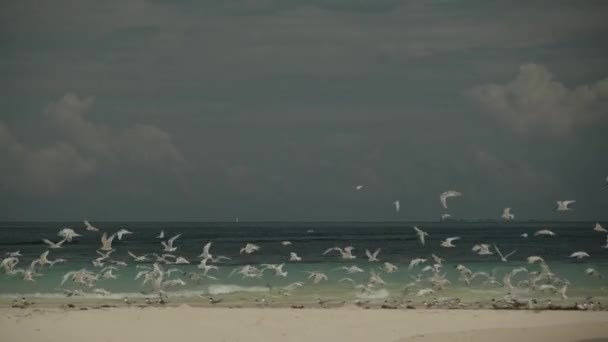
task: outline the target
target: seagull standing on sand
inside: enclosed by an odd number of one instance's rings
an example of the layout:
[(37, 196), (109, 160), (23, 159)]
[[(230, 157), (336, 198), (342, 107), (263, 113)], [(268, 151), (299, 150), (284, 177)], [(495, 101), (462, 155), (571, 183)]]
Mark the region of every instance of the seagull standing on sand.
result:
[(416, 232), (417, 236), (418, 235), (420, 242), (424, 247), (425, 244), (425, 236), (427, 237), (430, 235), (424, 231), (423, 231), (416, 226), (415, 226), (413, 227)]
[(458, 240), (461, 238), (459, 237), (448, 237), (450, 238), (446, 238), (443, 242), (442, 240), (440, 244), (442, 247), (449, 248), (457, 247), (453, 244), (452, 243), (453, 241)]
[(448, 208), (447, 203), (447, 199), (451, 197), (458, 197), (463, 195), (459, 192), (452, 190), (448, 190), (448, 191), (441, 193), (439, 198), (443, 208), (447, 209)]
[(576, 202), (575, 200), (564, 200), (562, 201), (556, 201), (557, 205), (556, 211), (569, 211), (573, 209), (568, 206)]
[(83, 223), (85, 224), (85, 230), (88, 231), (98, 231), (100, 230), (96, 227), (92, 225), (91, 225), (89, 221), (85, 220)]

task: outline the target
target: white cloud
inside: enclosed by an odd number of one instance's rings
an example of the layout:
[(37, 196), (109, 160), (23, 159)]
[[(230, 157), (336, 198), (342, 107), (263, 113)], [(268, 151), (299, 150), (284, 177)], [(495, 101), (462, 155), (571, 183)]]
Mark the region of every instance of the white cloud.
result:
[(180, 150), (173, 144), (170, 134), (157, 127), (146, 124), (137, 124), (119, 131), (108, 126), (87, 120), (84, 115), (92, 108), (94, 102), (93, 98), (81, 98), (75, 94), (69, 92), (58, 101), (50, 104), (46, 110), (44, 124), (48, 127), (53, 126), (57, 129), (57, 133), (48, 144), (38, 147), (33, 147), (20, 142), (6, 125), (0, 121), (0, 158), (7, 163), (0, 171), (0, 184), (5, 188), (24, 193), (53, 193), (65, 190), (69, 186), (95, 174), (97, 168), (122, 168), (127, 163), (147, 167), (154, 166), (171, 168), (171, 172), (176, 172), (175, 166), (182, 164), (184, 160)]
[(596, 121), (606, 109), (608, 102), (608, 77), (594, 84), (581, 85), (571, 89), (554, 79), (552, 74), (544, 66), (535, 64), (526, 64), (521, 66), (518, 74), (515, 79), (504, 84), (485, 84), (472, 88), (469, 93), (487, 112), (495, 116), (502, 123), (519, 133), (526, 133), (536, 130), (543, 130), (555, 134), (561, 134), (568, 133), (577, 127), (587, 125)]
[(94, 173), (96, 168), (96, 161), (82, 156), (77, 149), (67, 143), (55, 143), (49, 146), (40, 148), (30, 147), (19, 142), (5, 124), (0, 121), (0, 155), (4, 164), (0, 174), (0, 184), (3, 188), (26, 193), (55, 193), (77, 182)]

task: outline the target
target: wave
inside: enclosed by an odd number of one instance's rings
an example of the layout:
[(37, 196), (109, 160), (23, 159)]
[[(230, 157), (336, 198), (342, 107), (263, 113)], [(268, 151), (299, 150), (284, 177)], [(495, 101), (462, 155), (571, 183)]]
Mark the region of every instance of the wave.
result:
[(209, 285), (208, 289), (208, 293), (212, 295), (228, 294), (242, 292), (269, 292), (269, 288), (260, 286), (242, 286), (230, 284), (218, 284), (214, 285)]

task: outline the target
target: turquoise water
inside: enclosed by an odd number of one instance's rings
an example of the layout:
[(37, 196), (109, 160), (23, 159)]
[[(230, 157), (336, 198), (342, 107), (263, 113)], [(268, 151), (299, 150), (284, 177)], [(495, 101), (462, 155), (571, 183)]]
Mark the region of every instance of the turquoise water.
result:
[[(14, 268), (26, 268), (48, 248), (40, 239), (59, 241), (58, 230), (69, 226), (82, 235), (59, 249), (51, 249), (47, 259), (66, 258), (66, 263), (43, 267), (34, 281), (24, 281), (20, 275), (0, 274), (0, 302), (7, 303), (17, 297), (24, 296), (42, 301), (57, 302), (67, 300), (63, 290), (81, 290), (85, 296), (70, 297), (69, 300), (118, 300), (126, 296), (135, 298), (154, 296), (153, 286), (134, 279), (138, 271), (127, 250), (139, 255), (149, 253), (162, 253), (161, 240), (155, 237), (164, 229), (165, 239), (181, 233), (175, 244), (178, 248), (174, 254), (189, 259), (191, 265), (162, 265), (164, 272), (174, 267), (184, 272), (201, 272), (196, 266), (204, 244), (212, 240), (211, 254), (228, 256), (232, 260), (213, 263), (220, 268), (207, 273), (217, 279), (190, 280), (185, 274), (172, 273), (170, 279), (182, 279), (187, 283), (165, 289), (169, 301), (194, 303), (207, 301), (208, 296), (224, 299), (223, 303), (254, 304), (256, 299), (279, 304), (311, 303), (318, 298), (350, 302), (358, 299), (373, 302), (388, 300), (411, 300), (417, 303), (432, 298), (457, 297), (469, 302), (500, 299), (510, 291), (519, 298), (551, 299), (556, 302), (569, 303), (591, 297), (598, 300), (608, 297), (608, 282), (606, 278), (589, 276), (584, 272), (589, 267), (608, 276), (608, 250), (600, 247), (606, 243), (606, 235), (592, 230), (595, 222), (565, 223), (546, 222), (472, 223), (447, 222), (441, 223), (147, 223), (94, 222), (100, 232), (84, 231), (84, 224), (74, 222), (50, 223), (0, 223), (0, 251), (3, 258), (6, 252), (21, 251), (20, 263)], [(110, 234), (122, 228), (130, 230), (134, 234), (124, 235), (122, 242), (115, 238), (110, 259), (128, 263), (126, 267), (118, 266), (117, 279), (99, 279), (91, 288), (69, 281), (60, 287), (62, 277), (66, 272), (85, 268), (97, 274), (101, 269), (92, 265), (103, 232)], [(526, 267), (531, 271), (539, 271), (541, 266), (528, 264), (525, 259), (531, 255), (542, 256), (556, 279), (538, 284), (554, 284), (558, 289), (566, 278), (570, 284), (564, 300), (558, 292), (532, 290), (523, 284), (510, 290), (502, 284), (504, 274), (517, 267)], [(423, 267), (432, 264), (431, 252), (445, 259), (440, 272), (451, 282), (444, 288), (428, 296), (416, 296), (418, 290), (432, 287), (428, 279), (433, 273), (422, 271)], [(289, 273), (287, 277), (278, 277), (268, 270), (259, 278), (243, 278), (237, 274), (229, 275), (235, 268), (245, 265), (259, 266), (266, 263), (285, 263), (283, 270)], [(454, 267), (461, 263), (473, 271), (493, 272), (499, 284), (484, 285), (484, 277), (474, 278), (469, 286), (459, 280), (460, 274)], [(470, 250), (478, 243), (497, 244), (503, 253), (518, 250), (507, 262), (502, 262), (497, 255), (480, 256)], [(367, 284), (372, 269), (387, 283), (365, 292), (340, 279), (348, 277), (360, 284)], [(329, 247), (353, 245), (356, 259), (344, 260), (336, 253), (322, 254)], [(308, 279), (307, 271), (323, 271), (329, 279), (316, 284)], [(429, 233), (426, 245), (422, 247), (412, 227), (416, 224)], [(262, 249), (252, 254), (239, 254), (239, 249), (248, 242), (258, 244)], [(378, 257), (381, 262), (369, 262), (365, 256), (365, 249), (375, 250), (382, 249)], [(439, 245), (440, 241), (450, 236), (459, 236), (454, 248), (444, 248)], [(553, 237), (533, 237), (534, 231), (550, 228), (557, 235)], [(397, 272), (389, 274), (379, 269), (385, 261), (400, 267)], [(337, 267), (356, 265), (366, 272), (349, 274)], [(407, 267), (413, 258), (428, 258), (426, 263), (411, 270)], [(591, 257), (578, 261), (568, 256), (575, 251), (586, 251)], [(282, 288), (296, 281), (304, 285), (288, 292)], [(302, 258), (301, 262), (288, 262), (290, 252), (295, 252)], [(529, 278), (523, 273), (512, 278), (512, 285)], [(94, 293), (94, 289), (109, 290), (108, 296)], [(290, 240), (293, 245), (283, 246), (280, 241)], [(521, 233), (529, 233), (529, 238), (521, 238)], [(136, 264), (152, 266), (152, 261)]]

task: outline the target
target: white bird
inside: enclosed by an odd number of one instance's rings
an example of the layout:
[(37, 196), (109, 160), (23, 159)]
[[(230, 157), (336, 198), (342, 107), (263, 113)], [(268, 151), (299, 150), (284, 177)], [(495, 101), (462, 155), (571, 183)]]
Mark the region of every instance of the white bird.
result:
[(203, 246), (203, 250), (202, 252), (198, 257), (203, 259), (212, 258), (212, 254), (209, 251), (212, 244), (212, 242), (208, 242)]
[(20, 257), (22, 256), (20, 252), (20, 250), (18, 250), (14, 252), (8, 252), (5, 254), (9, 257)]
[(441, 215), (441, 221), (444, 221), (452, 217), (451, 216), (451, 215), (447, 213), (445, 213)]
[(582, 258), (590, 257), (590, 256), (587, 252), (581, 251), (576, 251), (578, 252), (574, 252), (569, 256), (572, 258), (577, 258), (579, 260), (584, 259)]
[(533, 264), (538, 262), (539, 263), (543, 264), (544, 263), (544, 259), (542, 257), (538, 256), (530, 256), (527, 258), (527, 262), (530, 264)]
[(458, 240), (461, 238), (459, 237), (448, 237), (450, 238), (446, 238), (443, 242), (442, 240), (440, 244), (442, 247), (449, 248), (451, 248), (456, 247), (456, 246), (452, 244), (452, 241)]
[(140, 262), (147, 261), (147, 254), (145, 255), (140, 256), (136, 256), (136, 255), (129, 251), (128, 252), (129, 256), (131, 256), (134, 260), (136, 262)]
[(442, 265), (445, 260), (445, 259), (442, 258), (437, 256), (438, 255), (432, 254), (431, 255), (431, 256), (435, 262), (436, 264), (441, 265)]
[(181, 256), (176, 258), (175, 264), (190, 264), (190, 262), (185, 258)]
[(69, 228), (63, 228), (63, 229), (59, 231), (57, 235), (67, 240), (67, 242), (71, 242), (73, 238), (81, 236), (80, 234), (76, 233), (73, 229)]
[(357, 257), (353, 255), (352, 254), (352, 250), (354, 250), (354, 246), (348, 246), (343, 249), (338, 247), (333, 247), (326, 250), (323, 254), (324, 255), (325, 255), (332, 251), (336, 251), (340, 253), (342, 259), (354, 259)]
[(176, 235), (171, 238), (166, 242), (165, 241), (161, 241), (162, 246), (164, 247), (163, 252), (172, 252), (177, 250), (177, 247), (173, 246), (174, 241), (180, 237), (181, 235), (181, 233)]
[(608, 233), (606, 237), (606, 241), (605, 245), (602, 245), (601, 248), (608, 249)]
[(68, 240), (65, 237), (64, 239), (56, 243), (53, 242), (47, 239), (45, 239), (41, 240), (49, 246), (49, 248), (54, 249), (62, 248), (62, 244)]
[(365, 253), (368, 258), (368, 261), (371, 262), (376, 262), (380, 261), (377, 257), (377, 256), (381, 250), (379, 247), (378, 250), (377, 248), (373, 254), (367, 249), (366, 249)]
[(251, 243), (247, 243), (245, 246), (240, 249), (240, 254), (247, 253), (245, 254), (250, 254), (254, 252), (259, 250), (260, 248), (259, 246)]
[(568, 206), (576, 202), (575, 200), (564, 200), (562, 201), (556, 201), (557, 205), (556, 211), (569, 211), (573, 209)]
[(164, 239), (165, 235), (164, 230), (161, 230), (160, 234), (156, 237), (159, 239)]
[(282, 263), (277, 265), (275, 264), (262, 264), (263, 268), (262, 271), (268, 269), (272, 271), (273, 271), (275, 276), (286, 277), (287, 277), (288, 273), (288, 272), (283, 271), (282, 268), (284, 267), (284, 263)]
[(429, 234), (427, 232), (423, 231), (416, 226), (413, 227), (417, 234), (421, 244), (424, 246), (425, 244), (425, 236), (429, 236)]
[(92, 225), (91, 225), (89, 221), (86, 220), (82, 222), (85, 224), (85, 230), (88, 231), (98, 231), (100, 230), (96, 227)]
[(587, 268), (585, 271), (586, 274), (593, 277), (597, 277), (602, 278), (601, 274), (596, 270), (592, 268)]
[(515, 215), (511, 213), (511, 208), (509, 207), (507, 207), (503, 209), (503, 212), (501, 216), (504, 220), (513, 220), (515, 217)]
[(474, 246), (472, 249), (473, 252), (477, 252), (478, 255), (493, 255), (493, 254), (490, 250), (490, 245), (486, 244), (476, 244), (478, 245), (474, 245)]
[(335, 268), (341, 270), (345, 270), (348, 274), (360, 273), (364, 272), (364, 270), (355, 265), (351, 265), (353, 266), (346, 266)]
[(313, 279), (313, 283), (316, 284), (320, 283), (323, 280), (327, 281), (328, 279), (328, 278), (324, 273), (317, 271), (313, 271), (309, 272), (305, 272), (309, 274), (308, 279)]
[(527, 238), (528, 237), (528, 233), (524, 233), (520, 235), (522, 238)]
[(398, 271), (398, 267), (395, 265), (388, 262), (384, 262), (383, 266), (383, 270), (387, 273), (393, 273), (397, 271)]
[(119, 240), (122, 240), (123, 235), (129, 234), (133, 234), (134, 233), (125, 229), (120, 229), (119, 231), (115, 233)]
[(499, 255), (501, 259), (502, 262), (507, 262), (508, 260), (506, 259), (512, 255), (517, 252), (517, 249), (514, 250), (506, 255), (503, 256), (503, 255), (499, 249), (495, 244), (494, 247), (496, 251)]
[(441, 193), (439, 198), (443, 208), (447, 209), (448, 208), (447, 203), (447, 199), (451, 197), (458, 197), (463, 195), (459, 192), (451, 190), (448, 190), (448, 191)]
[(112, 242), (116, 235), (114, 234), (113, 234), (109, 237), (106, 236), (108, 235), (104, 232), (101, 238), (101, 242), (102, 246), (100, 249), (100, 250), (105, 251), (112, 251)]
[(539, 230), (534, 233), (534, 236), (555, 236), (556, 234), (551, 231), (552, 230), (546, 229), (541, 229), (543, 230)]
[(428, 260), (424, 258), (415, 258), (411, 260), (409, 265), (408, 268), (408, 269), (412, 269), (412, 268), (417, 266), (422, 263), (424, 263)]
[(281, 241), (281, 245), (284, 246), (288, 246), (293, 244), (289, 241)]
[(595, 231), (600, 232), (604, 232), (604, 233), (608, 232), (608, 230), (605, 229), (600, 223), (596, 223), (593, 229)]
[(361, 190), (363, 187), (363, 185), (358, 185), (354, 188), (357, 190)]
[(289, 261), (301, 261), (302, 259), (302, 258), (298, 256), (295, 252), (290, 252), (290, 256)]
[(396, 212), (399, 212), (400, 210), (400, 202), (401, 201), (397, 200), (393, 202), (393, 204), (395, 207)]

